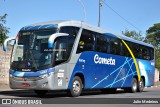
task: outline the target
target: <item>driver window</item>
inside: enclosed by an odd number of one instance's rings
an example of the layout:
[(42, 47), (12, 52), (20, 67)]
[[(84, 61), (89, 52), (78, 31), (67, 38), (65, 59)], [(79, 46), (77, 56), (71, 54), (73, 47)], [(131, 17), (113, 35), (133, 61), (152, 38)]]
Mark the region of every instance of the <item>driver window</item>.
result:
[(55, 44), (56, 47), (54, 48), (56, 49), (55, 52), (55, 65), (57, 65), (64, 62), (68, 60), (71, 54), (71, 53), (75, 39), (79, 30), (79, 28), (77, 27), (67, 26), (63, 26), (65, 27), (61, 27), (59, 32), (62, 33), (66, 33), (70, 35), (66, 37), (59, 37), (54, 41), (56, 41)]

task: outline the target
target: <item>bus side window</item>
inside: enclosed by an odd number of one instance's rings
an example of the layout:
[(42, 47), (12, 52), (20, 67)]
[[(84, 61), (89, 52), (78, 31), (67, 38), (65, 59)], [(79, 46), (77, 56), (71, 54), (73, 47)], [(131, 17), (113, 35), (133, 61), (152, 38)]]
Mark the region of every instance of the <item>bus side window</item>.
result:
[(97, 52), (108, 53), (108, 46), (109, 46), (107, 37), (106, 37), (103, 35), (98, 34), (97, 36), (96, 49)]
[(150, 54), (150, 60), (153, 60), (154, 58), (154, 49), (153, 48), (149, 48)]
[(147, 47), (143, 46), (142, 49), (142, 59), (146, 60), (150, 60), (149, 49)]
[(135, 57), (140, 59), (141, 57), (141, 52), (140, 45), (133, 43), (132, 49), (133, 51), (133, 55), (134, 53)]
[(110, 54), (120, 55), (121, 51), (121, 49), (120, 40), (116, 38), (111, 38), (110, 41)]
[(76, 27), (64, 26), (66, 27), (61, 27), (60, 29), (60, 33), (68, 33), (71, 39), (75, 39), (77, 34), (79, 30), (80, 29)]
[[(122, 45), (121, 50), (121, 55), (124, 56), (131, 57), (131, 55), (128, 49), (124, 43), (122, 41), (121, 43), (121, 47)], [(126, 44), (130, 47), (129, 44), (129, 42), (124, 40)]]
[(67, 51), (68, 55), (67, 53), (67, 59), (68, 59), (73, 47), (74, 42), (79, 30), (79, 28), (77, 27), (65, 26), (60, 28), (60, 33), (67, 33), (70, 35), (65, 39), (67, 40), (63, 42), (67, 42), (68, 47), (67, 45)]
[(78, 46), (77, 53), (80, 53), (86, 51), (94, 51), (94, 36), (91, 31), (85, 30), (83, 30), (80, 38)]

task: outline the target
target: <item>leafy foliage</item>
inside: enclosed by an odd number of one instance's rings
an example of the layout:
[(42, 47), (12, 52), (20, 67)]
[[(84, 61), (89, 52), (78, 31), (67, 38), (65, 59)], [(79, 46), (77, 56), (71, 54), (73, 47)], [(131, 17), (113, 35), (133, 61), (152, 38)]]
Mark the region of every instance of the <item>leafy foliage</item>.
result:
[(0, 45), (2, 45), (2, 44), (7, 37), (8, 39), (7, 33), (9, 33), (9, 28), (8, 28), (5, 26), (4, 25), (6, 24), (6, 20), (7, 14), (2, 15), (4, 16), (0, 16)]
[(145, 38), (143, 37), (141, 32), (131, 31), (127, 30), (127, 29), (124, 31), (122, 31), (123, 36), (124, 35), (140, 41), (141, 41), (151, 44), (155, 47), (155, 54), (156, 64), (156, 68), (160, 69), (160, 23), (156, 23), (158, 24), (155, 24), (146, 31), (147, 33)]
[(147, 33), (147, 35), (145, 41), (148, 43), (150, 43), (156, 47), (156, 50), (157, 48), (160, 52), (159, 48), (160, 50), (160, 23), (156, 23), (158, 24), (155, 24), (146, 31)]
[(160, 69), (160, 51), (156, 50), (155, 53), (156, 64), (156, 68)]
[(155, 51), (156, 63), (156, 67), (160, 69), (160, 23), (156, 23), (158, 24), (155, 24), (146, 31), (147, 33), (147, 35), (145, 39), (145, 42), (149, 43), (155, 46)]
[(126, 36), (130, 37), (136, 40), (143, 41), (144, 39), (144, 37), (143, 37), (141, 32), (131, 31), (130, 32), (127, 28), (125, 31), (122, 31), (122, 34)]

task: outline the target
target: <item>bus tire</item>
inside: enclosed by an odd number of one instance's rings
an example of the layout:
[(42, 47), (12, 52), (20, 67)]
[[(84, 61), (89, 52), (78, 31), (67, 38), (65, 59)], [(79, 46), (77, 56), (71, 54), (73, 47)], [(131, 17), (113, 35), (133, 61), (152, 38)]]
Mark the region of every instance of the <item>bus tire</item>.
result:
[(77, 97), (81, 94), (82, 90), (82, 86), (83, 86), (81, 78), (79, 76), (75, 76), (72, 82), (72, 86), (71, 89), (68, 90), (68, 95), (71, 97)]
[(138, 87), (137, 91), (140, 92), (142, 92), (144, 88), (144, 81), (141, 77), (141, 79), (138, 83)]
[(136, 78), (133, 78), (132, 81), (132, 85), (130, 89), (129, 87), (129, 91), (132, 93), (138, 92), (137, 91), (138, 87), (138, 83)]
[(35, 93), (40, 97), (44, 97), (48, 91), (46, 90), (34, 90)]

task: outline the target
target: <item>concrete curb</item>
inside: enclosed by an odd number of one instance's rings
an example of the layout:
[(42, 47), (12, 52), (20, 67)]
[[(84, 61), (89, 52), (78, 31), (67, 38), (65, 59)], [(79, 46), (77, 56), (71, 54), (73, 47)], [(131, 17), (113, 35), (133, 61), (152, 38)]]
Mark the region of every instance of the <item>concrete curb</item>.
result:
[(147, 87), (144, 88), (155, 88), (160, 87), (160, 85), (156, 85), (155, 86)]

